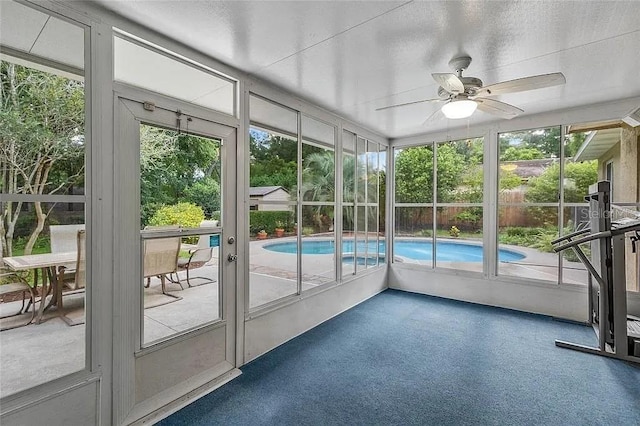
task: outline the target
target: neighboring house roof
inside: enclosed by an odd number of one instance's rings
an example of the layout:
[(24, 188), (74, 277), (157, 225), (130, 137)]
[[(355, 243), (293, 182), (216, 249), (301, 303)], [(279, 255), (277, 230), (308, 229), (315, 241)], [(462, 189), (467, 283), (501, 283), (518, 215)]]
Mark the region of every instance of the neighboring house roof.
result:
[(249, 192), (250, 197), (258, 197), (267, 195), (281, 189), (282, 190), (288, 193), (288, 191), (281, 186), (263, 186), (261, 187), (250, 187)]
[(549, 158), (544, 159), (527, 160), (507, 161), (503, 161), (500, 166), (511, 171), (519, 177), (523, 179), (527, 179), (540, 176), (553, 162), (557, 161), (557, 159)]
[(577, 152), (574, 159), (577, 162), (597, 159), (603, 155), (621, 140), (621, 128), (612, 128), (610, 129), (606, 129), (594, 131), (589, 134)]

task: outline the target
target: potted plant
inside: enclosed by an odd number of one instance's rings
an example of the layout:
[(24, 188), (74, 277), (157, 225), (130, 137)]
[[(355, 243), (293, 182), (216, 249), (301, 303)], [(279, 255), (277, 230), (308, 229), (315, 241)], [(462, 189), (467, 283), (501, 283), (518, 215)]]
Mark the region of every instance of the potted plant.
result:
[(266, 239), (268, 234), (266, 232), (263, 228), (262, 230), (261, 229), (257, 234), (257, 239), (262, 240)]
[(283, 236), (284, 234), (285, 228), (284, 230), (284, 225), (281, 221), (277, 221), (276, 224), (275, 233), (278, 238)]

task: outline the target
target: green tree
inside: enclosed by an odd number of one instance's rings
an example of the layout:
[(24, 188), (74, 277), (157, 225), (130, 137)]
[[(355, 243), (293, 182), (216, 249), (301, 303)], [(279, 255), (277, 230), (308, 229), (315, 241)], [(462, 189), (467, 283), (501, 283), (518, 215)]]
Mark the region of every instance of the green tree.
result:
[(500, 159), (502, 161), (532, 160), (537, 159), (541, 159), (545, 156), (539, 149), (535, 148), (528, 148), (514, 147), (509, 147), (501, 154)]
[[(84, 83), (4, 61), (0, 61), (0, 103), (0, 183), (3, 192), (30, 195), (58, 194), (67, 192), (71, 186), (84, 182)], [(15, 226), (23, 209), (23, 203), (10, 201), (2, 203), (0, 226), (3, 254), (12, 255)], [(36, 200), (33, 204), (36, 222), (24, 249), (25, 254), (31, 253), (50, 213), (54, 204), (45, 205)]]
[(550, 128), (523, 131), (519, 132), (507, 132), (499, 134), (499, 141), (500, 153), (504, 153), (510, 146), (518, 149), (527, 148), (534, 148), (543, 154), (543, 158), (560, 158), (560, 127), (552, 127)]
[(579, 149), (582, 145), (588, 134), (588, 132), (583, 132), (579, 133), (572, 133), (568, 135), (564, 153), (566, 158), (574, 157)]
[(302, 199), (308, 201), (318, 201), (333, 202), (335, 199), (335, 157), (333, 151), (326, 150), (322, 150), (311, 154), (305, 158), (305, 167), (303, 171)]
[(427, 203), (433, 201), (433, 150), (431, 146), (422, 146), (403, 149), (396, 154), (395, 165), (395, 196), (396, 202), (407, 203)]
[(221, 208), (221, 200), (220, 187), (218, 181), (211, 177), (205, 177), (185, 189), (185, 199), (189, 202), (200, 206), (203, 210), (206, 218), (212, 218), (215, 212), (219, 211)]
[(291, 193), (297, 186), (297, 142), (294, 140), (260, 131), (253, 129), (250, 133), (250, 150), (251, 154), (250, 167), (250, 186), (254, 187), (265, 186), (281, 186)]
[[(592, 161), (578, 162), (567, 161), (564, 169), (565, 180), (563, 185), (564, 189), (564, 201), (573, 203), (584, 202), (584, 198), (588, 193), (588, 187), (597, 181), (597, 160)], [(560, 163), (556, 162), (549, 166), (540, 176), (530, 179), (525, 197), (527, 202), (557, 202), (560, 185)]]

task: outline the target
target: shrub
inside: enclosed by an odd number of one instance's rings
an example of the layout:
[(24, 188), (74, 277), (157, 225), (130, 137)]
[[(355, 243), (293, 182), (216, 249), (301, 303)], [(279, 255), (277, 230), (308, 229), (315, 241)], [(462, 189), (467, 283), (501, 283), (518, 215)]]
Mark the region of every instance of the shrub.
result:
[(156, 211), (149, 221), (149, 225), (155, 226), (170, 225), (178, 225), (191, 228), (199, 227), (205, 216), (202, 208), (194, 204), (188, 203), (178, 203), (178, 204), (162, 207)]
[(279, 224), (284, 224), (284, 228), (287, 230), (293, 229), (294, 223), (294, 213), (290, 211), (250, 211), (250, 233), (254, 234), (264, 229), (268, 233), (274, 233), (276, 228), (280, 227)]
[(450, 236), (455, 237), (455, 238), (459, 237), (460, 233), (460, 231), (456, 226), (452, 226), (449, 231)]

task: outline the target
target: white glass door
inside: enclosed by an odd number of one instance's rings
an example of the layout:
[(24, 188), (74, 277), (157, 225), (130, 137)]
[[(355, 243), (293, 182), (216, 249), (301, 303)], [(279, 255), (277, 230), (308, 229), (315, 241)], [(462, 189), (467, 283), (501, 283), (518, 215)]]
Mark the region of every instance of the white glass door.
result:
[(122, 315), (116, 315), (116, 326), (123, 338), (116, 342), (116, 390), (114, 404), (119, 421), (137, 421), (161, 407), (175, 403), (182, 396), (224, 376), (239, 373), (235, 368), (236, 218), (236, 128), (215, 122), (216, 113), (191, 107), (176, 100), (132, 100), (121, 97), (118, 102), (118, 139), (116, 197), (119, 201), (118, 266), (122, 282), (116, 284), (120, 298), (115, 298)]

